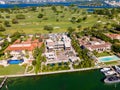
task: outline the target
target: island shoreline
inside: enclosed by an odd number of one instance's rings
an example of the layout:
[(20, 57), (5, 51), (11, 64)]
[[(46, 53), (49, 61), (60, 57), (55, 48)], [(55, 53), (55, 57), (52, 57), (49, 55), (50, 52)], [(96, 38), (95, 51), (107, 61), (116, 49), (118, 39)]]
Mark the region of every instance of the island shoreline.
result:
[[(84, 68), (80, 69), (68, 70), (64, 70), (51, 72), (42, 72), (37, 74), (33, 73), (29, 74), (25, 74), (11, 75), (1, 75), (0, 78), (2, 78), (6, 77), (11, 78), (24, 77), (37, 76), (45, 75), (58, 74), (63, 73), (76, 72), (85, 71), (99, 69), (104, 67), (93, 67), (91, 68)], [(108, 67), (107, 65), (106, 67)]]

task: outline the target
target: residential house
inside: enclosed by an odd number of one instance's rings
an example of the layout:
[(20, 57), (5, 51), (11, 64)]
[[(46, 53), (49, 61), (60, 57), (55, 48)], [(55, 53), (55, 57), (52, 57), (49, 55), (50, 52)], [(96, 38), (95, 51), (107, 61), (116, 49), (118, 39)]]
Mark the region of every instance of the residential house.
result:
[(27, 39), (26, 41), (22, 41), (19, 39), (15, 41), (12, 45), (9, 45), (5, 51), (6, 54), (8, 50), (9, 52), (10, 50), (11, 55), (12, 53), (13, 55), (22, 53), (25, 54), (25, 51), (29, 51), (27, 52), (32, 53), (35, 48), (38, 47), (42, 47), (40, 46), (44, 43), (43, 42), (39, 42), (39, 40), (38, 39), (32, 40), (32, 38)]
[(104, 34), (107, 36), (113, 40), (113, 39), (117, 39), (120, 40), (120, 34)]
[(71, 42), (70, 38), (66, 35), (51, 35), (49, 39), (46, 40), (46, 46), (48, 51), (50, 52), (54, 50), (55, 49), (61, 49), (70, 50), (71, 48)]
[(71, 40), (66, 34), (49, 34), (49, 39), (46, 39), (45, 43), (46, 45), (46, 51), (45, 55), (47, 59), (47, 64), (54, 63), (68, 62), (69, 60), (69, 55), (65, 53), (68, 52), (72, 52), (71, 49), (72, 51)]
[(108, 42), (103, 41), (100, 39), (99, 39), (92, 37), (85, 37), (87, 36), (84, 37), (79, 39), (79, 42), (80, 46), (84, 47), (91, 51), (96, 51), (100, 52), (107, 51), (111, 50), (111, 44)]

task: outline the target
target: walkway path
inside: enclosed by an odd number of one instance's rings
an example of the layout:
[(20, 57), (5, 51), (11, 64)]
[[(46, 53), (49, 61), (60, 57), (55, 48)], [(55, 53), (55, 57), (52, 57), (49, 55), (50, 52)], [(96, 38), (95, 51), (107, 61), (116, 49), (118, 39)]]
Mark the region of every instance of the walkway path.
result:
[(74, 70), (72, 63), (70, 63), (69, 68), (70, 66), (70, 70)]
[(4, 78), (0, 85), (0, 90), (2, 88), (4, 84), (7, 79), (7, 77), (4, 77)]
[[(38, 75), (46, 75), (51, 74), (64, 73), (71, 72), (84, 71), (91, 70), (98, 69), (106, 67), (110, 67), (108, 66), (105, 66), (101, 67), (96, 67), (86, 68), (78, 69), (68, 70), (64, 70), (51, 72), (42, 72), (37, 74)], [(32, 74), (26, 74), (12, 75), (5, 75), (8, 77), (18, 77), (31, 76), (35, 76), (36, 74), (34, 73), (30, 73)], [(0, 76), (0, 78), (4, 78), (6, 76)]]
[(27, 65), (25, 69), (24, 74), (26, 74), (29, 66)]
[(25, 74), (29, 73), (33, 71), (34, 71), (34, 66), (31, 71), (28, 71), (29, 67), (30, 66), (32, 65), (27, 65), (25, 70), (24, 73)]
[[(93, 67), (91, 68), (86, 68), (80, 69), (66, 70), (57, 71), (51, 72), (42, 72), (37, 74), (38, 75), (45, 75), (52, 74), (63, 73), (70, 72), (83, 71), (88, 70), (99, 69), (101, 67)], [(30, 73), (32, 74), (26, 74), (12, 75), (5, 75), (8, 77), (18, 77), (31, 76), (35, 76), (36, 74), (34, 73)], [(0, 78), (4, 78), (6, 76), (0, 76)]]

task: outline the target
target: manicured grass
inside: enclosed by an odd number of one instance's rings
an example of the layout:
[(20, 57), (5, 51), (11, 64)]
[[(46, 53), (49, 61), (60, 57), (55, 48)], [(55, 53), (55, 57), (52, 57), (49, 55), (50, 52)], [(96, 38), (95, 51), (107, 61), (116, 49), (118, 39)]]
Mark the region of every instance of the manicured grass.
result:
[(98, 57), (108, 56), (112, 55), (107, 52), (103, 52), (101, 53), (97, 53), (96, 57), (97, 56)]
[[(9, 13), (10, 17), (9, 19), (4, 18), (0, 18), (1, 21), (3, 21), (2, 23), (3, 25), (5, 20), (6, 20), (10, 21), (11, 25), (11, 27), (6, 27), (5, 35), (6, 33), (8, 34), (16, 32), (16, 31), (28, 33), (48, 33), (48, 31), (43, 30), (43, 29), (45, 25), (49, 25), (55, 27), (60, 27), (58, 28), (53, 30), (53, 33), (66, 32), (68, 27), (78, 28), (76, 27), (81, 24), (82, 28), (89, 27), (93, 26), (96, 22), (97, 23), (98, 18), (101, 18), (101, 24), (102, 22), (106, 22), (109, 20), (107, 20), (103, 17), (98, 16), (93, 14), (86, 14), (88, 13), (83, 14), (83, 12), (86, 12), (86, 9), (83, 9), (77, 8), (77, 10), (75, 13), (73, 9), (69, 8), (70, 7), (64, 7), (64, 9), (63, 9), (59, 7), (61, 6), (56, 6), (57, 10), (61, 11), (63, 12), (58, 14), (58, 15), (54, 12), (53, 11), (51, 8), (52, 7), (40, 7), (38, 8), (37, 12), (27, 10), (29, 9), (27, 8), (23, 10), (22, 9), (16, 10), (17, 11), (19, 11), (26, 16), (26, 19), (21, 20), (17, 20), (20, 22), (17, 24), (12, 24), (12, 22), (11, 22), (13, 18), (16, 18), (16, 14), (17, 15), (21, 13), (14, 13), (15, 11), (12, 11), (14, 12), (10, 14)], [(83, 20), (79, 23), (74, 23), (70, 22), (70, 19), (73, 17), (80, 18), (82, 19), (84, 17), (87, 16), (87, 19), (85, 21)], [(37, 17), (39, 13), (42, 13), (44, 15), (42, 19), (38, 18)], [(3, 16), (5, 16), (9, 14), (3, 13), (0, 14)], [(25, 11), (29, 11), (27, 13), (23, 12)], [(45, 10), (43, 11), (41, 11), (42, 8)], [(47, 20), (44, 20), (44, 18), (47, 18)], [(59, 19), (59, 21), (56, 21), (56, 19)], [(65, 8), (67, 9), (66, 11)], [(77, 12), (78, 11), (80, 12)], [(63, 16), (65, 17), (62, 17)]]
[(0, 75), (10, 75), (23, 74), (25, 69), (25, 67), (17, 65), (10, 65), (6, 67), (0, 67)]
[(109, 62), (105, 62), (106, 65), (114, 65), (118, 63), (117, 61), (113, 61)]
[(27, 72), (30, 72), (33, 68), (33, 66), (29, 66), (27, 70)]

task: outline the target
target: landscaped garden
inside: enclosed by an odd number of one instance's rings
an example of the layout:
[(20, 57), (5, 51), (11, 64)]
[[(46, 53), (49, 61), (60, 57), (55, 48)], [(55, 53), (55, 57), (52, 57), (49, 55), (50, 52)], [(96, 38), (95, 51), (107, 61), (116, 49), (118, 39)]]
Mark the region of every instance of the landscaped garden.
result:
[(14, 65), (10, 65), (6, 67), (0, 66), (0, 75), (12, 75), (15, 74), (13, 75), (20, 74), (24, 74), (25, 68), (24, 66)]
[(103, 64), (108, 65), (114, 65), (118, 64), (118, 61), (113, 61), (111, 62), (106, 62)]
[(112, 53), (108, 52), (100, 52), (102, 53), (97, 53), (96, 56), (98, 57), (109, 56), (114, 55)]

